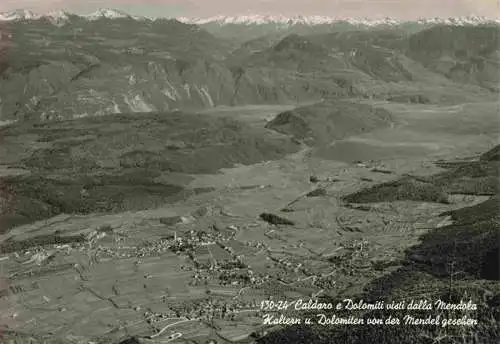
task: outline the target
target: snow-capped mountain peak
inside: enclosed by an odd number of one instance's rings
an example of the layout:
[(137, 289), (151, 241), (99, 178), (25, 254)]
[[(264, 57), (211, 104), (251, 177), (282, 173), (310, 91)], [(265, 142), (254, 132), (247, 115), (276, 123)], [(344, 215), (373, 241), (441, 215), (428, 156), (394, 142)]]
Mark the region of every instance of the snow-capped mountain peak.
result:
[[(403, 21), (390, 18), (381, 18), (377, 19), (363, 18), (338, 18), (318, 15), (308, 16), (299, 15), (293, 16), (252, 14), (247, 15), (233, 16), (218, 16), (206, 18), (195, 18), (181, 17), (175, 18), (180, 22), (199, 25), (212, 24), (223, 26), (231, 24), (244, 25), (263, 25), (270, 24), (285, 28), (295, 25), (306, 25), (310, 26), (319, 25), (332, 25), (336, 23), (347, 23), (352, 25), (369, 27), (376, 26), (396, 26), (410, 21)], [(140, 21), (146, 21), (152, 19), (138, 16), (133, 16), (119, 10), (108, 8), (102, 8), (92, 13), (84, 15), (79, 15), (66, 12), (61, 10), (57, 11), (53, 11), (43, 15), (33, 13), (32, 11), (22, 9), (0, 13), (0, 21), (8, 21), (31, 20), (46, 19), (55, 25), (63, 25), (71, 21), (71, 17), (79, 17), (90, 21), (102, 19), (108, 19), (110, 20), (127, 18)], [(495, 23), (500, 24), (500, 19), (495, 20), (477, 16), (467, 16), (469, 17), (449, 18), (428, 18), (411, 21), (421, 24), (431, 24), (466, 25), (478, 25), (488, 23)]]
[(219, 16), (204, 18), (193, 18), (181, 17), (176, 20), (187, 23), (200, 25), (210, 23), (216, 23), (221, 25), (234, 24), (243, 24), (247, 25), (258, 24), (271, 24), (269, 23), (278, 24), (314, 24), (327, 23), (332, 21), (332, 18), (317, 16), (306, 17), (304, 16), (298, 16), (288, 17), (280, 15), (257, 15), (227, 16)]
[(500, 19), (493, 20), (485, 17), (477, 16), (463, 16), (465, 17), (445, 18), (446, 19), (440, 18), (423, 18), (418, 20), (419, 23), (436, 24), (461, 25), (478, 25), (488, 23), (500, 23)]
[(102, 8), (97, 10), (97, 11), (90, 14), (84, 15), (83, 17), (89, 20), (95, 20), (104, 18), (111, 19), (126, 18), (130, 18), (132, 17), (128, 14), (124, 12), (113, 9), (106, 8)]
[(104, 19), (111, 19), (109, 20), (124, 18), (128, 18), (140, 21), (148, 20), (148, 18), (137, 16), (132, 16), (124, 12), (118, 10), (107, 8), (102, 8), (92, 13), (83, 15), (79, 15), (61, 10), (52, 11), (45, 14), (36, 14), (28, 10), (18, 10), (0, 13), (0, 21), (8, 21), (31, 20), (45, 19), (56, 25), (60, 25), (69, 22), (72, 18), (82, 18), (89, 21)]
[(55, 11), (51, 11), (46, 14), (45, 17), (49, 17), (55, 19), (67, 20), (71, 14), (65, 11), (61, 10), (57, 10)]
[(54, 25), (58, 26), (62, 26), (69, 21), (71, 16), (75, 16), (72, 14), (62, 10), (58, 10), (56, 11), (52, 11), (40, 17), (47, 20), (53, 24)]
[[(339, 18), (324, 16), (290, 16), (292, 17), (282, 16), (260, 15), (229, 16), (218, 16), (206, 18), (193, 18), (181, 17), (176, 19), (182, 22), (199, 25), (210, 24), (227, 25), (231, 24), (250, 25), (275, 24), (284, 26), (295, 25), (313, 25), (332, 24), (342, 22), (354, 25), (370, 26), (389, 25), (398, 25), (409, 21), (404, 21), (391, 18), (380, 18), (376, 19), (368, 18)], [(438, 23), (457, 25), (475, 25), (494, 22), (500, 23), (500, 20), (494, 20), (483, 17), (475, 16), (467, 16), (469, 17), (449, 18), (444, 18), (420, 19), (415, 21), (423, 24), (427, 23), (432, 24), (440, 24)]]
[(0, 13), (0, 21), (24, 20), (33, 20), (38, 19), (42, 16), (36, 14), (31, 11), (23, 9), (18, 9), (13, 11), (5, 12)]

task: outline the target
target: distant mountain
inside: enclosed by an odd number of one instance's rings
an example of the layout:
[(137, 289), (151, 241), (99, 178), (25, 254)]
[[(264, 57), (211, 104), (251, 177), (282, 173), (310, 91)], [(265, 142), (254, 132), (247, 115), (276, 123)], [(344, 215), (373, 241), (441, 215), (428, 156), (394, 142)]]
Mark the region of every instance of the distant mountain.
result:
[(102, 8), (90, 14), (80, 15), (61, 10), (53, 11), (43, 14), (37, 14), (31, 11), (21, 9), (13, 11), (0, 13), (0, 21), (25, 21), (45, 19), (58, 24), (65, 22), (69, 22), (73, 19), (84, 19), (89, 21), (93, 21), (103, 19), (123, 19), (144, 20), (148, 20), (148, 18), (130, 15), (122, 11), (106, 8)]
[[(460, 26), (467, 25), (479, 25), (495, 23), (499, 25), (500, 19), (489, 19), (485, 17), (473, 16), (450, 18), (424, 18), (413, 21), (404, 21), (386, 17), (378, 19), (362, 18), (340, 18), (324, 16), (285, 16), (259, 15), (226, 16), (220, 16), (204, 18), (198, 18), (180, 17), (176, 18), (178, 21), (189, 24), (204, 25), (217, 25), (221, 26), (234, 25), (243, 25), (247, 26), (264, 25), (273, 25), (279, 28), (288, 28), (298, 25), (314, 26), (321, 25), (340, 25), (345, 24), (362, 27), (389, 26), (397, 26), (409, 23), (425, 24), (437, 24), (456, 25)], [(79, 17), (87, 20), (114, 19), (154, 20), (154, 19), (138, 16), (133, 16), (122, 11), (108, 8), (101, 8), (93, 13), (82, 15), (74, 14), (62, 10), (54, 11), (44, 14), (38, 14), (29, 10), (19, 9), (12, 11), (0, 13), (0, 21), (35, 20), (43, 18), (49, 18), (57, 20), (68, 20), (72, 17)]]
[(366, 30), (376, 28), (392, 28), (403, 29), (410, 34), (440, 24), (446, 25), (461, 26), (496, 25), (500, 24), (500, 20), (496, 20), (475, 16), (452, 18), (424, 18), (412, 21), (403, 21), (390, 18), (373, 19), (367, 18), (362, 19), (354, 18), (340, 18), (321, 16), (275, 16), (250, 15), (246, 16), (219, 16), (207, 18), (177, 18), (179, 21), (198, 25), (214, 35), (230, 39), (251, 40), (263, 36), (285, 33), (289, 34), (293, 33), (302, 35), (355, 30)]
[[(435, 29), (440, 25), (422, 26), (412, 35), (407, 28), (399, 26), (378, 26), (367, 29), (339, 25), (334, 27), (329, 24), (299, 25), (242, 43), (221, 38), (196, 24), (187, 24), (175, 19), (156, 19), (136, 18), (119, 11), (103, 9), (86, 16), (77, 16), (60, 10), (40, 17), (26, 10), (3, 16), (10, 19), (3, 26), (8, 28), (2, 43), (5, 48), (0, 60), (1, 83), (0, 92), (0, 121), (31, 119), (66, 119), (107, 114), (199, 109), (211, 107), (256, 104), (297, 104), (325, 99), (373, 99), (403, 102), (441, 102), (443, 98), (475, 101), (481, 97), (491, 97), (495, 79), (498, 72), (500, 56), (495, 44), (497, 26), (489, 25), (467, 26), (441, 25), (447, 29)], [(444, 69), (443, 59), (453, 60), (452, 69)], [(227, 24), (234, 28), (248, 27), (244, 24)], [(468, 48), (467, 40), (478, 41)], [(245, 34), (237, 39), (244, 40)]]
[(314, 42), (308, 37), (292, 34), (285, 37), (270, 47), (261, 50), (253, 54), (249, 54), (245, 60), (245, 64), (250, 66), (286, 69), (302, 72), (318, 72), (333, 68), (339, 64), (333, 55), (332, 57), (329, 49), (322, 45)]
[(486, 26), (465, 27), (440, 25), (420, 32), (410, 37), (407, 41), (407, 56), (420, 63), (429, 69), (444, 75), (453, 81), (477, 84), (496, 91), (500, 90), (500, 76), (498, 72), (500, 60), (500, 27)]
[[(492, 19), (476, 16), (449, 18), (424, 18), (412, 21), (405, 21), (388, 18), (373, 19), (367, 18), (340, 18), (324, 16), (241, 15), (242, 16), (218, 16), (206, 18), (196, 18), (182, 17), (174, 18), (179, 22), (196, 25), (219, 37), (239, 43), (265, 36), (275, 35), (282, 36), (290, 34), (308, 35), (343, 31), (362, 30), (377, 28), (394, 28), (403, 29), (410, 34), (438, 25), (465, 26), (500, 25), (500, 19)], [(8, 12), (0, 13), (0, 22), (40, 21), (47, 22), (53, 25), (62, 26), (85, 21), (89, 22), (113, 20), (124, 20), (142, 22), (151, 22), (162, 21), (168, 19), (159, 17), (155, 19), (131, 15), (119, 10), (107, 8), (102, 8), (90, 14), (75, 14), (60, 10), (42, 14), (38, 14), (28, 10), (21, 9)]]
[(31, 11), (22, 9), (18, 9), (13, 11), (5, 12), (0, 13), (0, 21), (8, 21), (27, 20), (34, 20), (39, 19), (44, 16), (35, 13)]
[[(368, 18), (361, 19), (351, 18), (340, 18), (324, 16), (282, 16), (260, 15), (248, 15), (244, 16), (220, 16), (204, 18), (190, 18), (184, 17), (176, 18), (180, 21), (199, 25), (210, 24), (227, 25), (232, 24), (253, 25), (276, 24), (284, 27), (296, 25), (317, 25), (341, 23), (348, 23), (353, 25), (374, 27), (372, 26), (393, 25), (400, 25), (409, 21), (398, 20), (391, 18), (372, 19)], [(426, 24), (430, 23), (435, 24), (462, 25), (478, 25), (495, 22), (500, 23), (500, 20), (494, 20), (483, 17), (475, 16), (467, 16), (469, 17), (447, 18), (424, 18), (413, 21), (422, 24)]]
[(71, 16), (74, 16), (72, 14), (61, 10), (56, 10), (58, 11), (52, 11), (44, 15), (44, 17), (54, 19), (52, 20), (60, 21), (69, 20)]
[(124, 12), (116, 10), (110, 9), (100, 9), (95, 12), (87, 15), (83, 15), (82, 17), (89, 20), (96, 20), (104, 18), (109, 19), (129, 18), (133, 18), (130, 15)]
[(446, 79), (435, 72), (430, 71), (406, 56), (406, 50), (402, 47), (406, 45), (407, 37), (403, 30), (373, 29), (369, 31), (362, 30), (321, 34), (304, 36), (295, 34), (291, 34), (279, 39), (272, 40), (258, 39), (244, 44), (227, 59), (228, 63), (245, 68), (271, 68), (277, 70), (284, 70), (292, 74), (313, 76), (317, 81), (309, 86), (314, 89), (322, 85), (320, 92), (324, 98), (335, 96), (342, 96), (369, 97), (379, 92), (379, 86), (386, 87), (382, 84), (394, 82), (401, 83), (400, 90), (407, 84), (432, 83), (441, 82), (451, 84)]

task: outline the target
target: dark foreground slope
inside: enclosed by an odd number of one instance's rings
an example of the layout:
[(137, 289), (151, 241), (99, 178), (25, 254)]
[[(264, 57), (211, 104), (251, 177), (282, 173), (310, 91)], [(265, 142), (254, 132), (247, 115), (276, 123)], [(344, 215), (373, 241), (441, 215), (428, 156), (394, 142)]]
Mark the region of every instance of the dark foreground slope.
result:
[(298, 146), (287, 139), (278, 137), (271, 132), (267, 135), (232, 119), (215, 119), (200, 115), (179, 112), (167, 114), (122, 115), (88, 118), (72, 121), (17, 125), (2, 129), (1, 134), (3, 142), (0, 148), (3, 163), (7, 167), (21, 168), (28, 174), (0, 177), (0, 186), (2, 231), (15, 225), (51, 217), (61, 213), (117, 212), (134, 209), (145, 209), (183, 198), (201, 190), (185, 190), (184, 182), (189, 174), (212, 173), (235, 164), (251, 164), (266, 160), (278, 159), (297, 150)]
[[(401, 319), (401, 325), (387, 325), (375, 326), (363, 325), (311, 326), (303, 327), (293, 326), (259, 339), (259, 343), (344, 343), (348, 344), (369, 343), (412, 343), (419, 344), (434, 343), (437, 338), (442, 343), (495, 343), (500, 335), (500, 294), (498, 290), (499, 275), (500, 223), (500, 202), (498, 188), (490, 189), (491, 198), (481, 203), (441, 214), (442, 217), (449, 216), (452, 223), (431, 231), (421, 237), (421, 243), (408, 249), (400, 268), (373, 282), (357, 297), (368, 303), (379, 301), (392, 302), (426, 300), (433, 304), (433, 310), (383, 310), (356, 312), (352, 311), (334, 312), (339, 317), (353, 315), (386, 319), (390, 317)], [(441, 319), (477, 319), (477, 326), (436, 325), (411, 325), (403, 323), (406, 315), (425, 319), (430, 316)], [(471, 302), (477, 304), (477, 310), (473, 311), (435, 309), (437, 299), (449, 303)], [(470, 189), (470, 185), (466, 180), (448, 179), (438, 176), (444, 189)], [(399, 197), (374, 197), (370, 202), (398, 200), (413, 200), (412, 194), (401, 192)], [(468, 170), (467, 180), (478, 182), (484, 175), (476, 175), (474, 167)], [(498, 169), (491, 168), (486, 174), (498, 180)], [(463, 170), (458, 173), (457, 168), (450, 167), (449, 175), (463, 175)], [(350, 195), (345, 200), (358, 201), (360, 196)], [(387, 194), (376, 189), (371, 189), (370, 193)], [(490, 156), (491, 152), (498, 151), (498, 147), (482, 156)], [(335, 304), (340, 300), (321, 300)], [(427, 198), (427, 202), (433, 202), (437, 199)], [(497, 162), (489, 162), (497, 167)]]
[[(409, 176), (396, 181), (378, 185), (372, 187), (344, 197), (347, 202), (358, 203), (388, 202), (399, 201), (413, 201), (436, 202), (449, 203), (449, 195), (458, 194), (489, 196), (493, 196), (499, 194), (500, 163), (496, 160), (481, 160), (469, 162), (446, 165), (449, 169), (439, 174), (425, 178), (421, 177), (417, 178)], [(499, 148), (496, 148), (482, 156), (488, 157)]]
[(489, 151), (481, 155), (480, 160), (485, 161), (493, 162), (496, 161), (500, 161), (500, 144)]

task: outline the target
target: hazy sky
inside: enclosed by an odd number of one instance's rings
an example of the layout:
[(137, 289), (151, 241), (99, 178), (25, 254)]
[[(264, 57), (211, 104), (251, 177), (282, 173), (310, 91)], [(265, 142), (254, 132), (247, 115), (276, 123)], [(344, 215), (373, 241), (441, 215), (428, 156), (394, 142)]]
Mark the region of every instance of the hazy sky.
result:
[(388, 16), (403, 19), (409, 19), (417, 17), (443, 17), (473, 15), (477, 15), (495, 18), (500, 17), (500, 0), (0, 0), (0, 11), (6, 11), (20, 8), (24, 8), (39, 12), (44, 12), (56, 9), (64, 9), (79, 13), (89, 13), (101, 7), (109, 7), (122, 10), (131, 14), (148, 16), (152, 17), (195, 16), (232, 15), (254, 13), (258, 14), (309, 15), (325, 15), (337, 17), (383, 17)]

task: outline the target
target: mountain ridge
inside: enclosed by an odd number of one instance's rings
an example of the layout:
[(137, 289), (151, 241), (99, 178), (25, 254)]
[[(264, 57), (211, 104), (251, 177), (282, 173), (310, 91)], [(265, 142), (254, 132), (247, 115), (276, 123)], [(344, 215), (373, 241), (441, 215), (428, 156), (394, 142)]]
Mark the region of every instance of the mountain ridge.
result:
[[(253, 104), (297, 104), (325, 99), (389, 99), (407, 102), (435, 102), (490, 97), (497, 92), (497, 55), (500, 51), (497, 40), (499, 28), (487, 26), (458, 26), (434, 25), (430, 28), (421, 27), (417, 36), (405, 28), (339, 29), (324, 30), (282, 30), (281, 34), (263, 36), (260, 40), (241, 43), (227, 39), (199, 25), (174, 20), (136, 21), (125, 13), (104, 9), (96, 14), (74, 20), (67, 26), (50, 24), (47, 20), (16, 21), (4, 26), (8, 28), (0, 94), (0, 117), (1, 121), (22, 120), (56, 120), (121, 113), (136, 113), (185, 109), (203, 109), (221, 106), (241, 106)], [(71, 18), (67, 12), (51, 12), (52, 18)], [(32, 12), (17, 11), (19, 15), (36, 18)], [(482, 43), (466, 46), (469, 38)], [(444, 99), (433, 99), (436, 90)]]
[[(252, 15), (244, 15), (226, 16), (222, 15), (211, 17), (189, 17), (183, 16), (172, 18), (184, 23), (201, 25), (208, 24), (215, 24), (223, 26), (232, 24), (239, 25), (259, 25), (272, 24), (284, 27), (295, 25), (330, 25), (340, 23), (346, 23), (351, 25), (372, 27), (375, 26), (395, 26), (402, 25), (406, 23), (429, 24), (466, 25), (500, 24), (500, 18), (495, 19), (479, 16), (469, 16), (442, 18), (420, 18), (413, 20), (400, 20), (388, 17), (382, 18), (347, 18), (313, 15), (309, 16), (299, 15), (292, 16), (251, 14)], [(162, 17), (152, 18), (131, 15), (123, 11), (109, 8), (101, 8), (94, 12), (89, 14), (78, 14), (63, 10), (56, 10), (43, 14), (39, 14), (27, 9), (18, 9), (0, 13), (0, 21), (15, 21), (30, 20), (51, 19), (58, 22), (63, 21), (68, 21), (72, 18), (80, 18), (92, 21), (102, 19), (121, 19), (148, 20), (152, 21), (166, 19)]]
[(25, 21), (45, 19), (61, 20), (68, 21), (72, 18), (76, 18), (85, 19), (91, 21), (102, 19), (126, 19), (143, 20), (148, 18), (140, 16), (134, 16), (119, 10), (108, 8), (101, 8), (96, 11), (88, 14), (78, 14), (63, 10), (56, 10), (41, 14), (25, 9), (18, 9), (13, 11), (1, 12), (0, 15), (0, 21)]
[(300, 15), (292, 16), (281, 16), (257, 15), (227, 16), (219, 16), (203, 18), (199, 18), (178, 17), (178, 21), (195, 24), (203, 24), (216, 23), (220, 25), (239, 24), (249, 25), (260, 24), (270, 24), (295, 25), (299, 24), (310, 25), (317, 25), (341, 23), (348, 23), (354, 25), (368, 26), (391, 25), (398, 25), (406, 23), (463, 25), (479, 25), (489, 23), (500, 23), (500, 19), (491, 19), (479, 16), (452, 17), (448, 18), (421, 18), (414, 20), (398, 20), (390, 17), (380, 18), (352, 18), (348, 17), (344, 18), (324, 16), (304, 16)]

